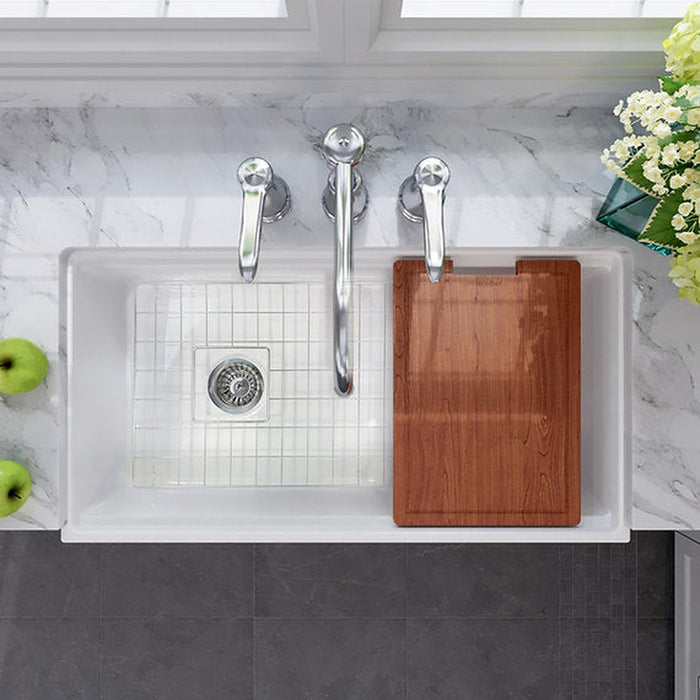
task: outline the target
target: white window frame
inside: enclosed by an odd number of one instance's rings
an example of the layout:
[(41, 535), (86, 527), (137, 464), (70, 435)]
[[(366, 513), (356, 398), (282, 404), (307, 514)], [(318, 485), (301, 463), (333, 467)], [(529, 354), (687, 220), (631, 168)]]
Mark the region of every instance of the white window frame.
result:
[(254, 92), (408, 92), (464, 91), (489, 85), (501, 92), (520, 86), (525, 92), (561, 90), (593, 89), (610, 94), (651, 81), (664, 70), (661, 43), (676, 20), (643, 18), (621, 19), (409, 19), (400, 17), (400, 0), (287, 0), (288, 17), (262, 19), (0, 19), (0, 92), (31, 94), (90, 93), (139, 88), (152, 96), (160, 91), (249, 93)]
[[(287, 0), (287, 17), (258, 19), (238, 18), (199, 19), (181, 18), (7, 18), (0, 21), (0, 76), (33, 75), (32, 67), (58, 76), (66, 65), (78, 74), (92, 75), (94, 68), (106, 71), (102, 75), (108, 79), (113, 68), (115, 76), (122, 69), (126, 77), (146, 77), (170, 71), (175, 78), (183, 67), (212, 66), (244, 66), (283, 63), (310, 63), (338, 60), (342, 45), (342, 31), (333, 29), (332, 14), (338, 0)], [(325, 27), (322, 33), (318, 32), (320, 24)]]
[[(661, 43), (677, 20), (656, 18), (604, 19), (537, 19), (515, 18), (491, 19), (408, 19), (400, 17), (401, 0), (383, 0), (381, 6), (374, 0), (353, 0), (353, 11), (346, 14), (346, 28), (352, 32), (353, 40), (348, 42), (350, 60), (360, 63), (392, 63), (423, 70), (427, 66), (443, 68), (445, 75), (457, 76), (466, 69), (476, 69), (487, 79), (504, 78), (550, 77), (607, 81), (634, 77), (648, 77), (663, 71), (663, 51)], [(440, 77), (440, 70), (434, 70), (435, 76)]]

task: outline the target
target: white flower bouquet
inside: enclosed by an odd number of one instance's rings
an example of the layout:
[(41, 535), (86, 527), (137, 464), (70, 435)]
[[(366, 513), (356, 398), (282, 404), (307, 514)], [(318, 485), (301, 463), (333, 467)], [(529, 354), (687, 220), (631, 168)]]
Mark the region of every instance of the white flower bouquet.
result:
[(673, 250), (670, 276), (679, 288), (679, 295), (700, 305), (700, 2), (691, 6), (663, 44), (666, 55), (666, 67), (671, 75), (660, 78), (660, 90), (656, 92), (649, 90), (635, 92), (616, 106), (614, 112), (623, 125), (625, 136), (615, 141), (610, 148), (604, 150), (601, 159), (613, 173), (659, 201), (637, 240)]

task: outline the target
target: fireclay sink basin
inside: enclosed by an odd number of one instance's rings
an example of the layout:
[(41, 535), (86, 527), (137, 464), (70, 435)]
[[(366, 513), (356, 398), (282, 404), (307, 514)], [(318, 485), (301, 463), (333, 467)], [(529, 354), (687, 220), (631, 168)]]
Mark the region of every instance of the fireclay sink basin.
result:
[(392, 518), (392, 263), (400, 257), (421, 257), (420, 249), (362, 249), (354, 252), (352, 350), (355, 389), (350, 397), (337, 397), (333, 389), (332, 325), (333, 253), (324, 249), (263, 249), (256, 281), (246, 284), (238, 273), (236, 249), (138, 249), (67, 249), (61, 257), (61, 354), (64, 364), (63, 390), (64, 422), (61, 477), (64, 541), (396, 542), (571, 542), (626, 541), (628, 536), (630, 261), (626, 252), (611, 249), (461, 248), (447, 251), (457, 267), (501, 272), (523, 258), (576, 258), (582, 265), (582, 386), (581, 523), (573, 528), (399, 528)]

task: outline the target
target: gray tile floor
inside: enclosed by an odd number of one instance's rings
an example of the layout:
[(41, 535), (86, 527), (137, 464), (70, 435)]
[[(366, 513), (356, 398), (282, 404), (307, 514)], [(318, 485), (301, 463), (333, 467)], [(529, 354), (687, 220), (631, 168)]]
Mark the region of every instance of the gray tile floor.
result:
[(62, 545), (56, 533), (4, 533), (0, 533), (0, 697), (4, 700), (138, 700), (313, 699), (388, 700), (396, 698), (452, 700), (522, 698), (565, 700), (570, 698), (662, 700), (673, 697), (673, 533), (636, 533), (629, 545)]

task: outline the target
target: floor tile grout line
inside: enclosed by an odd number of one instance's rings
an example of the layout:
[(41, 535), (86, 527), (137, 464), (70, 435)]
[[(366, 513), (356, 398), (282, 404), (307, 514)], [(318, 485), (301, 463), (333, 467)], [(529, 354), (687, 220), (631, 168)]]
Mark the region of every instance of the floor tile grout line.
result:
[(414, 616), (406, 617), (402, 615), (382, 616), (369, 614), (357, 615), (319, 615), (315, 616), (305, 615), (279, 615), (275, 616), (261, 615), (235, 615), (225, 614), (213, 616), (198, 614), (184, 614), (155, 613), (151, 614), (127, 616), (113, 615), (90, 617), (25, 616), (1, 617), (0, 621), (10, 622), (27, 621), (76, 622), (145, 622), (187, 621), (214, 622), (239, 621), (255, 619), (262, 621), (304, 621), (308, 622), (323, 621), (398, 621), (453, 622), (457, 623), (470, 622), (492, 622), (496, 623), (509, 622), (555, 622), (555, 618), (469, 618)]
[[(600, 617), (602, 572), (603, 551), (604, 545), (598, 543), (595, 546), (595, 559), (594, 566), (595, 570), (594, 585), (594, 592), (592, 598), (591, 618), (592, 616), (591, 626), (595, 633), (599, 633), (601, 616)], [(593, 656), (593, 672), (590, 676), (590, 685), (599, 696), (601, 691), (602, 681), (601, 675), (603, 663), (599, 647), (597, 647)]]
[(253, 543), (252, 582), (253, 582), (252, 591), (253, 596), (252, 605), (251, 638), (252, 649), (251, 650), (252, 674), (252, 696), (254, 699), (257, 695), (257, 667), (256, 663), (257, 629), (256, 618), (257, 620), (257, 560), (258, 556), (257, 547), (257, 543)]
[[(0, 615), (0, 621), (17, 621), (21, 620), (34, 621), (42, 620), (51, 621), (90, 621), (97, 622), (108, 621), (159, 621), (172, 620), (211, 621), (244, 620), (254, 618), (261, 620), (331, 620), (335, 621), (348, 620), (414, 620), (445, 622), (452, 621), (461, 623), (466, 622), (556, 622), (557, 618), (553, 616), (465, 616), (445, 614), (440, 616), (423, 614), (403, 615), (380, 615), (364, 613), (360, 615), (274, 615), (230, 614), (208, 615), (194, 613), (186, 614), (156, 612), (151, 614), (82, 616), (65, 615)], [(659, 622), (673, 620), (673, 618), (642, 618)]]
[[(259, 619), (276, 620), (401, 620), (449, 621), (464, 622), (556, 622), (558, 618), (554, 616), (482, 616), (446, 614), (442, 615), (416, 614), (405, 615), (401, 614), (389, 615), (364, 614), (358, 615), (347, 614), (341, 615), (273, 615), (227, 614), (208, 615), (195, 613), (187, 614), (155, 612), (151, 614), (113, 615), (47, 615), (43, 614), (33, 615), (24, 614), (12, 615), (0, 615), (2, 621), (36, 620), (59, 621), (93, 621), (166, 620), (243, 620), (255, 617)], [(659, 622), (673, 622), (673, 617), (667, 618), (639, 618), (643, 620)], [(573, 621), (584, 622), (583, 618), (573, 618)]]
[(404, 699), (408, 698), (408, 619), (409, 604), (408, 601), (409, 590), (408, 582), (409, 576), (408, 572), (409, 566), (409, 553), (407, 544), (403, 542), (403, 559), (404, 569), (403, 573), (404, 595), (403, 607), (404, 617), (404, 632), (403, 636), (404, 640), (403, 655), (403, 677)]
[(98, 553), (98, 594), (99, 616), (99, 689), (100, 699), (104, 700), (105, 693), (104, 684), (104, 636), (103, 613), (103, 602), (104, 598), (103, 589), (103, 577), (104, 573), (103, 560), (104, 547), (100, 546)]
[[(128, 616), (122, 615), (110, 615), (90, 617), (61, 617), (41, 616), (31, 617), (27, 616), (9, 617), (1, 617), (0, 621), (18, 621), (23, 620), (27, 621), (78, 622), (95, 622), (99, 623), (124, 622), (151, 622), (184, 621), (217, 622), (251, 620), (253, 615), (235, 615), (225, 614), (213, 616), (198, 614), (184, 614), (155, 613)], [(265, 619), (303, 619), (301, 618), (260, 618)], [(322, 618), (307, 618), (311, 619), (324, 619)]]
[(407, 544), (403, 543), (403, 564), (404, 570), (403, 574), (404, 592), (404, 598), (403, 607), (404, 617), (408, 620), (409, 612), (409, 603), (408, 599), (409, 593), (409, 587), (408, 583), (409, 577), (409, 552)]
[[(504, 622), (556, 622), (556, 618), (550, 617), (466, 617), (444, 616), (440, 617), (421, 615), (404, 616), (400, 615), (384, 615), (363, 614), (361, 615), (258, 615), (254, 616), (257, 620), (276, 621), (366, 621), (400, 621), (404, 620), (415, 621), (448, 622), (462, 623), (467, 622), (491, 622), (495, 623)], [(250, 615), (237, 617), (225, 616), (213, 618), (198, 616), (180, 616), (176, 619), (199, 619), (203, 620), (216, 619), (249, 619)], [(142, 617), (136, 618), (109, 618), (112, 619), (145, 619)], [(169, 616), (172, 620), (175, 616)], [(160, 619), (154, 616), (154, 619)]]
[[(574, 552), (571, 545), (566, 545), (570, 550), (570, 560), (571, 590), (571, 617), (574, 618), (574, 610), (575, 598), (574, 587), (575, 583), (574, 570)], [(570, 671), (571, 677), (570, 676), (572, 694), (574, 694), (574, 655), (573, 651), (574, 645), (574, 627), (572, 623), (569, 628), (571, 628), (572, 644)]]
[(635, 579), (634, 602), (634, 632), (635, 654), (635, 696), (639, 698), (639, 665), (638, 622), (638, 601), (639, 597), (638, 578), (639, 569), (638, 568), (638, 539), (635, 535), (634, 540), (634, 548), (633, 552), (634, 560), (634, 575)]
[(404, 616), (403, 625), (403, 667), (402, 671), (403, 675), (403, 684), (404, 698), (408, 698), (408, 619)]
[[(608, 616), (609, 620), (608, 629), (608, 640), (612, 640), (615, 622), (614, 617), (614, 612), (613, 603), (614, 597), (613, 580), (614, 550), (611, 546), (608, 551)], [(614, 665), (613, 643), (609, 643), (609, 650), (608, 660), (609, 672), (609, 681), (611, 693), (614, 691), (614, 675), (613, 671)]]
[(561, 545), (557, 545), (557, 561), (558, 575), (557, 579), (558, 585), (558, 593), (557, 597), (558, 601), (557, 610), (557, 627), (558, 647), (557, 654), (558, 658), (557, 665), (557, 684), (559, 697), (563, 697), (562, 678), (563, 671), (562, 666), (562, 648), (563, 638), (561, 617), (562, 581), (562, 558)]

